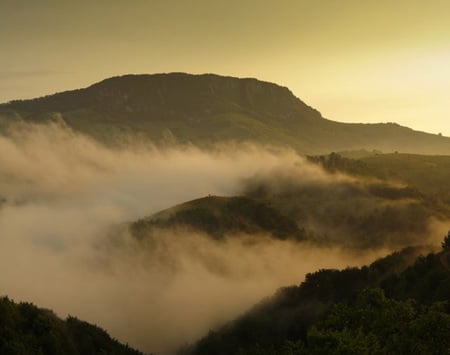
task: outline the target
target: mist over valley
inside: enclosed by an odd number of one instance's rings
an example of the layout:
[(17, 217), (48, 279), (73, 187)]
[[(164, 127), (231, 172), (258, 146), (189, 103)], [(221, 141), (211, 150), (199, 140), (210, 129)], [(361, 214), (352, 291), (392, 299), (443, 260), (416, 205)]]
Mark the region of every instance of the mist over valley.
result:
[[(108, 79), (89, 87), (30, 100), (18, 100), (0, 105), (0, 267), (3, 271), (0, 286), (6, 316), (33, 324), (24, 330), (12, 321), (7, 324), (13, 335), (0, 336), (0, 349), (14, 353), (39, 349), (45, 353), (83, 353), (88, 338), (103, 339), (88, 345), (97, 351), (124, 353), (135, 350), (157, 354), (193, 353), (204, 354), (279, 354), (287, 347), (296, 354), (320, 352), (328, 334), (362, 352), (367, 344), (384, 351), (394, 344), (381, 342), (377, 326), (370, 323), (356, 345), (344, 336), (332, 315), (343, 307), (350, 319), (355, 306), (372, 313), (372, 299), (395, 313), (408, 305), (401, 303), (410, 298), (423, 305), (408, 321), (409, 328), (426, 321), (449, 325), (449, 310), (430, 303), (448, 301), (448, 245), (443, 242), (450, 226), (450, 138), (419, 132), (394, 124), (347, 124), (331, 121), (293, 95), (287, 88), (253, 79), (175, 73), (152, 75), (130, 75)], [(48, 329), (36, 322), (39, 315), (61, 333), (59, 342), (38, 336), (34, 329)], [(54, 311), (55, 315), (18, 302), (30, 302)], [(72, 317), (97, 325), (99, 329), (79, 322)], [(445, 331), (440, 346), (449, 343)], [(424, 354), (432, 345), (423, 343)], [(103, 327), (113, 339), (101, 332)], [(408, 350), (415, 344), (403, 344)]]

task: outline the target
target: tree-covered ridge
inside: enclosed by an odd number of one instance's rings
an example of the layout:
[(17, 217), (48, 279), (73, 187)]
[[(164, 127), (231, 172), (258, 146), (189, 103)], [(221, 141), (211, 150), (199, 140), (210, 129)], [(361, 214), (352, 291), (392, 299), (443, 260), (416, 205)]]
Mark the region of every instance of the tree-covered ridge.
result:
[(132, 233), (139, 238), (144, 238), (155, 228), (185, 228), (206, 233), (216, 239), (220, 239), (237, 234), (268, 234), (278, 239), (284, 239), (291, 238), (297, 240), (305, 239), (304, 231), (291, 219), (283, 215), (277, 210), (268, 204), (247, 197), (232, 197), (208, 196), (178, 205), (141, 220), (134, 222), (131, 226)]
[[(395, 250), (412, 245), (427, 244), (426, 238), (433, 232), (431, 226), (433, 221), (446, 222), (450, 217), (450, 205), (421, 192), (416, 188), (371, 178), (354, 178), (346, 176), (334, 176), (318, 171), (310, 178), (303, 178), (303, 172), (300, 168), (297, 173), (266, 176), (256, 176), (248, 179), (243, 192), (245, 196), (269, 203), (282, 214), (292, 219), (305, 229), (308, 240), (321, 245), (336, 245), (340, 247), (359, 249), (388, 246)], [(341, 158), (336, 161), (341, 165)], [(353, 160), (348, 160), (351, 165)]]
[(291, 341), (287, 340), (279, 347), (261, 347), (258, 343), (245, 349), (239, 349), (237, 355), (270, 355), (281, 354), (285, 355), (330, 354), (416, 354), (426, 355), (433, 354), (439, 355), (448, 354), (450, 346), (450, 308), (446, 302), (436, 302), (430, 305), (419, 304), (414, 300), (399, 300), (386, 298), (382, 289), (365, 289), (357, 293), (354, 299), (347, 303), (337, 303), (332, 305), (321, 320), (309, 328), (304, 340)]
[(321, 270), (307, 275), (302, 285), (282, 289), (272, 298), (263, 302), (238, 319), (216, 331), (212, 331), (194, 346), (181, 352), (189, 354), (260, 354), (399, 354), (447, 354), (450, 346), (450, 251), (446, 250), (438, 253), (421, 256), (410, 266), (405, 268), (409, 260), (419, 253), (417, 249), (409, 248), (377, 261), (369, 266), (340, 270)]
[(118, 342), (110, 337), (107, 332), (100, 328), (72, 317), (68, 317), (65, 321), (57, 317), (52, 311), (39, 308), (29, 303), (16, 303), (6, 297), (1, 297), (0, 302), (0, 354), (9, 355), (62, 355), (71, 354), (75, 355), (98, 354), (127, 355), (138, 355), (142, 353)]
[(450, 186), (447, 181), (450, 181), (450, 156), (442, 156), (403, 154), (397, 153), (391, 154), (369, 153), (356, 158), (349, 158), (344, 155), (350, 155), (350, 153), (332, 153), (328, 155), (316, 156), (307, 157), (309, 161), (319, 164), (328, 171), (333, 173), (340, 172), (360, 177), (371, 178), (375, 178), (383, 181), (396, 182), (405, 185), (405, 189), (411, 192), (415, 191), (427, 196), (435, 201), (439, 201), (450, 204)]
[[(286, 174), (249, 177), (244, 184), (243, 196), (228, 197), (210, 196), (186, 202), (129, 224), (132, 234), (141, 239), (159, 229), (169, 229), (178, 228), (201, 232), (215, 239), (221, 239), (227, 236), (247, 234), (258, 235), (264, 234), (279, 239), (305, 240), (320, 245), (332, 245), (352, 249), (377, 248), (387, 246), (398, 249), (411, 245), (427, 244), (431, 226), (433, 221), (447, 221), (450, 217), (450, 205), (431, 197), (415, 188), (374, 179), (342, 179), (329, 175), (322, 179), (302, 179), (301, 171), (296, 174)], [(343, 161), (353, 165), (354, 161), (336, 155), (337, 166), (341, 166)]]

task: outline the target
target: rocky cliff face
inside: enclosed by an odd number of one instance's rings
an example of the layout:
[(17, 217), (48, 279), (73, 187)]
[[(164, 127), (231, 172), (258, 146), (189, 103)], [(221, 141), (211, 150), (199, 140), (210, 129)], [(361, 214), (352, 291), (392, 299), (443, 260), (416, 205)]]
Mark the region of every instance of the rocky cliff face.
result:
[(294, 118), (321, 118), (320, 114), (297, 98), (286, 88), (271, 83), (259, 81), (255, 79), (241, 79), (230, 77), (223, 77), (211, 74), (195, 75), (179, 73), (169, 74), (139, 75), (127, 75), (104, 80), (85, 89), (70, 91), (27, 101), (15, 101), (5, 106), (21, 111), (37, 112), (50, 111), (63, 112), (84, 107), (89, 107), (115, 114), (122, 114), (140, 117), (145, 115), (147, 119), (158, 119), (183, 116), (207, 117), (211, 115), (232, 112), (238, 112), (249, 113), (281, 119)]

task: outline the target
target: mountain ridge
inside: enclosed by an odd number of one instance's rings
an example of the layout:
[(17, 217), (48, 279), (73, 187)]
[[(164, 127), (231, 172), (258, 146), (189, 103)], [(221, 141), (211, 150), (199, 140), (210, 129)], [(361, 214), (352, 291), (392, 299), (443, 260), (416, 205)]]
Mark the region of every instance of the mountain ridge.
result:
[(283, 215), (279, 211), (268, 204), (242, 196), (227, 197), (219, 196), (208, 196), (182, 203), (156, 213), (146, 218), (141, 219), (131, 224), (131, 233), (139, 239), (143, 239), (151, 233), (153, 228), (167, 229), (174, 228), (183, 228), (205, 233), (215, 239), (220, 240), (235, 234), (267, 234), (276, 239), (289, 239), (299, 241), (305, 239), (305, 231), (297, 225), (295, 221)]
[(118, 138), (128, 135), (137, 136), (157, 143), (168, 141), (182, 143), (190, 143), (200, 146), (210, 146), (222, 141), (244, 141), (288, 147), (305, 154), (320, 154), (335, 151), (364, 149), (391, 152), (397, 151), (410, 153), (450, 155), (450, 138), (412, 130), (394, 123), (365, 124), (336, 122), (323, 117), (320, 112), (305, 103), (285, 87), (251, 78), (238, 78), (213, 74), (202, 74), (171, 73), (167, 74), (132, 74), (109, 78), (82, 89), (67, 91), (30, 100), (16, 100), (0, 105), (0, 115), (4, 121), (23, 120), (33, 122), (45, 122), (53, 120), (57, 117), (74, 130), (87, 134), (103, 142), (114, 144)]

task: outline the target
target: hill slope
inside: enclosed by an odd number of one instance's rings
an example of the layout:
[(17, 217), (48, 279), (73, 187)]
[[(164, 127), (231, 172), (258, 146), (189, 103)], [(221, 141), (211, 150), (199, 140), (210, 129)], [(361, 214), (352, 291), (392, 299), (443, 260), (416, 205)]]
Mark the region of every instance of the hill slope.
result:
[(84, 89), (65, 92), (32, 100), (16, 101), (0, 105), (0, 115), (5, 123), (17, 119), (38, 122), (55, 119), (62, 120), (74, 129), (110, 143), (128, 134), (137, 135), (160, 142), (190, 142), (200, 145), (232, 140), (245, 140), (291, 147), (303, 153), (319, 154), (343, 150), (376, 149), (388, 152), (396, 151), (429, 154), (450, 154), (450, 138), (418, 132), (395, 124), (344, 124), (325, 119), (318, 112), (294, 96), (287, 88), (254, 79), (241, 79), (210, 74), (198, 75), (173, 73), (149, 75), (129, 75), (107, 79)]
[(334, 153), (326, 156), (321, 156), (307, 157), (312, 162), (317, 163), (330, 172), (341, 172), (359, 177), (374, 178), (406, 185), (412, 188), (417, 189), (431, 198), (449, 204), (450, 202), (450, 187), (448, 183), (450, 180), (450, 156), (432, 156), (405, 154), (369, 154), (356, 158), (351, 159), (339, 154)]
[(189, 354), (268, 354), (389, 354), (393, 353), (414, 354), (445, 354), (450, 346), (450, 309), (448, 305), (450, 292), (450, 271), (448, 267), (450, 251), (419, 257), (412, 266), (406, 267), (420, 250), (409, 248), (379, 260), (369, 266), (340, 270), (321, 270), (308, 275), (301, 285), (282, 289), (270, 299), (266, 300), (235, 321), (216, 331), (210, 333), (193, 347), (183, 352)]
[(299, 240), (304, 238), (304, 231), (299, 228), (294, 221), (280, 214), (277, 210), (266, 204), (246, 197), (229, 197), (209, 196), (187, 202), (157, 213), (149, 217), (133, 223), (131, 227), (133, 234), (139, 238), (145, 238), (146, 233), (151, 233), (153, 228), (185, 228), (206, 233), (214, 238), (219, 239), (229, 235), (246, 233), (251, 234), (269, 234), (278, 239), (292, 238)]
[[(325, 180), (301, 180), (298, 174), (288, 175), (254, 176), (246, 180), (241, 196), (228, 197), (210, 196), (186, 202), (131, 223), (130, 228), (133, 235), (139, 239), (154, 236), (158, 230), (185, 229), (204, 233), (215, 240), (245, 234), (257, 235), (268, 235), (276, 239), (288, 239), (296, 241), (308, 241), (319, 245), (338, 246), (342, 248), (361, 249), (388, 247), (396, 249), (411, 245), (421, 245), (433, 242), (429, 239), (434, 232), (435, 222), (446, 223), (450, 217), (450, 206), (423, 193), (414, 186), (395, 185), (377, 180), (369, 181), (346, 178), (335, 178), (330, 173)], [(336, 166), (343, 170), (345, 165), (359, 167), (359, 162), (343, 158), (334, 158), (339, 160)], [(310, 159), (321, 162), (326, 168), (329, 156)], [(371, 177), (367, 169), (362, 169)]]
[(48, 355), (83, 354), (105, 354), (128, 355), (138, 355), (142, 353), (128, 347), (111, 338), (105, 331), (98, 327), (71, 317), (64, 321), (60, 319), (50, 310), (42, 309), (28, 303), (21, 303), (17, 304), (3, 296), (0, 300), (0, 354), (44, 354)]

